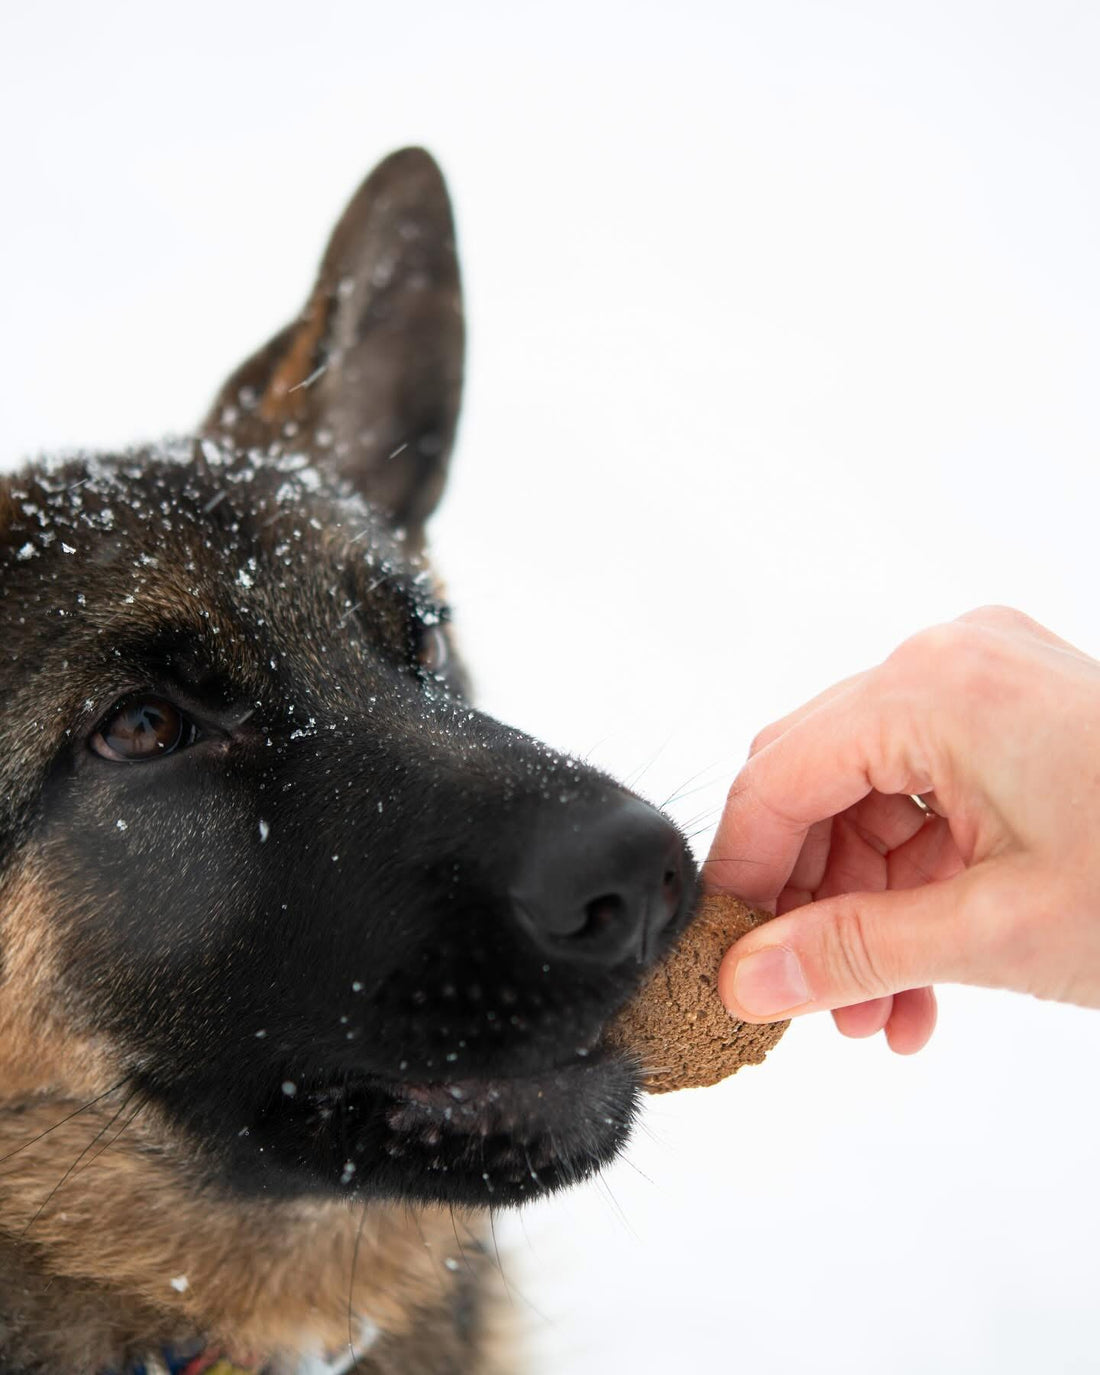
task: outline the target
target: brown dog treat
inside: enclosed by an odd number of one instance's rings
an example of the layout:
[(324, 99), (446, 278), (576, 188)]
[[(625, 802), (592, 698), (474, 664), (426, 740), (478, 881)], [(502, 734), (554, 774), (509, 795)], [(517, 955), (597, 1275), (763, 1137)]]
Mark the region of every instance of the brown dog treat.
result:
[(727, 893), (703, 896), (696, 914), (678, 943), (608, 1026), (604, 1035), (608, 1043), (631, 1054), (642, 1064), (647, 1092), (660, 1093), (690, 1087), (713, 1085), (737, 1071), (742, 1065), (760, 1063), (782, 1035), (788, 1023), (748, 1024), (729, 1017), (716, 991), (719, 964), (731, 944), (772, 915), (750, 907)]

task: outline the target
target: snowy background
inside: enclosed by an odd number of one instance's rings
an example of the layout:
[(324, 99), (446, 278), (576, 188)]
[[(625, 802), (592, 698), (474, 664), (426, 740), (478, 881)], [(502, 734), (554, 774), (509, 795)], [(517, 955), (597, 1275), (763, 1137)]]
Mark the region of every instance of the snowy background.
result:
[[(3, 152), (0, 462), (71, 442), (103, 446), (188, 428), (232, 365), (298, 310), (329, 228), (363, 173), (390, 148), (421, 141), (442, 160), (456, 200), (470, 318), (469, 386), (454, 480), (433, 534), (483, 706), (630, 779), (657, 802), (686, 787), (674, 810), (704, 849), (724, 794), (755, 729), (839, 677), (876, 661), (911, 630), (990, 600), (1013, 602), (1099, 655), (1097, 510), (1100, 503), (1100, 9), (1088, 3), (615, 3), (191, 4), (6, 5), (0, 25), (0, 124)], [(947, 988), (932, 1047), (904, 1062), (876, 1042), (845, 1043), (825, 1017), (796, 1025), (767, 1063), (714, 1090), (655, 1100), (630, 1156), (601, 1182), (502, 1224), (517, 1315), (528, 1328), (535, 1375), (710, 1369), (738, 1372), (1081, 1372), (1099, 1369), (1100, 1015), (990, 992)]]

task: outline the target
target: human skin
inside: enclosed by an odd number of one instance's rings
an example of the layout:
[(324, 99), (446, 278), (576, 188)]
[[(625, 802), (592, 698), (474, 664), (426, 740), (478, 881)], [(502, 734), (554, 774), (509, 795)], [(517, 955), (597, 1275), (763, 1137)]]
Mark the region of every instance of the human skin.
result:
[[(858, 1038), (884, 1030), (891, 1049), (906, 1055), (926, 1045), (937, 1020), (933, 983), (956, 982), (1018, 990), (1051, 999), (1100, 1008), (1100, 664), (1017, 610), (989, 606), (912, 636), (877, 667), (838, 684), (759, 734), (731, 790), (704, 872), (705, 884), (775, 911), (777, 917), (739, 940), (726, 954), (719, 973), (719, 993), (732, 1016), (760, 1023), (829, 1009), (841, 1033)], [(920, 794), (933, 813), (922, 812), (913, 795)]]

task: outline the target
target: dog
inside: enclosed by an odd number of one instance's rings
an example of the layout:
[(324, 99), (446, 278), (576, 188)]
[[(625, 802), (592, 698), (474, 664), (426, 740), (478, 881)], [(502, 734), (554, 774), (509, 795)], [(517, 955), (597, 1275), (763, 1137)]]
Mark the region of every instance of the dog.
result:
[(515, 1368), (516, 1356), (494, 1354), (494, 1267), (484, 1240), (488, 1214), (586, 1178), (620, 1151), (636, 1113), (641, 1067), (600, 1043), (603, 1026), (690, 919), (698, 877), (684, 838), (665, 816), (600, 772), (475, 710), (424, 535), (441, 493), (460, 408), (464, 327), (452, 212), (442, 175), (427, 152), (405, 148), (374, 169), (337, 223), (304, 312), (230, 376), (195, 437), (117, 454), (43, 459), (0, 481), (0, 1365), (8, 1375), (199, 1375), (200, 1371), (462, 1373)]

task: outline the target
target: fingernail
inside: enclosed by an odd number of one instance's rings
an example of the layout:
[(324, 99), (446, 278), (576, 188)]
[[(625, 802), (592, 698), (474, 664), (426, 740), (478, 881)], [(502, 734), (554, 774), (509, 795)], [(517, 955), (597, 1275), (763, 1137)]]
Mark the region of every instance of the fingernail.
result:
[(810, 1001), (810, 993), (799, 960), (793, 951), (785, 947), (770, 947), (746, 956), (737, 963), (732, 982), (733, 995), (740, 1009), (754, 1016), (768, 1017), (790, 1010)]

